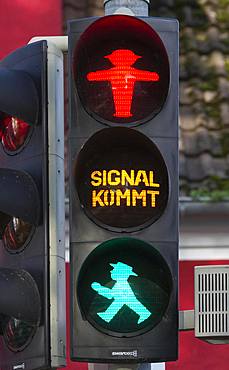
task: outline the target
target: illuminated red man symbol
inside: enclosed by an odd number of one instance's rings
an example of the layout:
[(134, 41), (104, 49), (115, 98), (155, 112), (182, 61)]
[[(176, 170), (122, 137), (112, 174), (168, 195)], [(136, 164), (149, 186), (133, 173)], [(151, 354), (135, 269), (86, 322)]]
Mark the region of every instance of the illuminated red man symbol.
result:
[(122, 49), (114, 50), (110, 55), (104, 56), (115, 66), (107, 70), (100, 70), (95, 72), (91, 72), (87, 74), (87, 79), (90, 81), (109, 81), (111, 84), (113, 95), (115, 110), (114, 116), (117, 117), (127, 118), (132, 116), (131, 107), (133, 96), (135, 82), (140, 81), (148, 82), (151, 81), (159, 81), (159, 75), (155, 72), (153, 72), (137, 69), (131, 66), (136, 62), (136, 60), (143, 57), (137, 55), (130, 50)]

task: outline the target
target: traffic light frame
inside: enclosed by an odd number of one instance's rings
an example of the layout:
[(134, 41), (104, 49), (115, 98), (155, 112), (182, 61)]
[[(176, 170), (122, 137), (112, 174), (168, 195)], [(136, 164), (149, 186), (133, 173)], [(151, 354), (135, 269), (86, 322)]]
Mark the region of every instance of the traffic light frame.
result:
[[(40, 41), (18, 49), (2, 60), (0, 64), (0, 82), (1, 139), (0, 152), (1, 165), (0, 172), (2, 189), (0, 211), (1, 224), (0, 285), (5, 295), (0, 303), (1, 330), (0, 345), (1, 357), (0, 361), (1, 369), (23, 368), (32, 369), (65, 366), (65, 304), (65, 284), (64, 205), (64, 143), (63, 120), (63, 56), (55, 46), (45, 41)], [(17, 332), (17, 324), (22, 333)], [(11, 330), (15, 331), (13, 335), (9, 334)], [(32, 325), (31, 335), (28, 333)]]
[[(71, 358), (77, 361), (100, 362), (155, 362), (176, 360), (178, 349), (178, 136), (178, 26), (177, 20), (146, 17), (138, 18), (121, 15), (114, 15), (101, 18), (92, 18), (70, 21), (69, 26), (69, 103), (70, 223), (71, 305)], [(141, 82), (136, 88), (140, 109), (136, 104), (126, 111), (118, 110), (111, 93), (120, 88), (121, 84), (115, 86), (111, 79), (119, 78), (114, 70), (125, 51), (127, 60), (134, 55), (142, 58), (143, 64), (128, 62), (128, 68), (159, 73), (161, 85), (154, 88), (152, 83), (149, 88)], [(160, 318), (157, 322), (150, 319), (138, 327), (132, 323), (137, 320), (136, 315), (128, 322), (128, 317), (134, 310), (129, 300), (128, 309), (118, 308), (112, 314), (107, 302), (119, 302), (112, 294), (122, 281), (131, 296), (130, 285), (135, 291), (135, 297), (141, 304), (142, 313), (153, 308), (153, 303), (158, 311), (160, 306), (150, 299), (144, 300), (144, 289), (137, 288), (138, 280), (137, 275), (146, 281), (150, 288), (145, 294), (155, 293), (155, 301), (159, 300), (162, 308)], [(148, 98), (154, 108), (145, 115), (136, 111), (146, 107), (141, 91), (150, 96), (150, 89), (163, 92), (164, 85), (167, 89), (160, 102), (155, 96)], [(161, 78), (160, 56), (168, 54), (169, 75)], [(119, 70), (119, 74), (123, 73), (127, 64), (125, 60)], [(124, 92), (119, 99), (120, 108), (126, 97)], [(129, 272), (128, 287), (123, 276)], [(156, 48), (155, 54), (148, 48), (155, 44)], [(144, 66), (144, 51), (149, 58)], [(125, 211), (130, 221), (124, 223)], [(142, 259), (142, 267), (135, 264)], [(156, 158), (155, 163), (151, 164), (151, 158)], [(114, 53), (119, 50), (116, 61)], [(106, 105), (111, 105), (108, 114)], [(114, 71), (111, 78), (108, 71)], [(140, 183), (144, 184), (146, 191), (141, 187)], [(107, 297), (102, 302), (100, 296)], [(116, 328), (122, 324), (124, 329)], [(120, 254), (120, 260), (114, 256)], [(153, 279), (157, 288), (152, 285)]]

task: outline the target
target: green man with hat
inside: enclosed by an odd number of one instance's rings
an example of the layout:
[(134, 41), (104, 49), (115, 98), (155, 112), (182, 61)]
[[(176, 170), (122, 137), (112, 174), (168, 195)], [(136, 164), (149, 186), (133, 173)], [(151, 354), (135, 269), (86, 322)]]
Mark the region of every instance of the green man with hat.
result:
[(97, 313), (103, 320), (109, 323), (113, 318), (120, 310), (124, 305), (128, 306), (131, 309), (139, 316), (138, 323), (139, 324), (146, 320), (151, 314), (151, 313), (136, 297), (128, 281), (129, 276), (139, 276), (133, 272), (133, 268), (126, 264), (121, 262), (117, 262), (116, 264), (109, 263), (114, 268), (111, 272), (111, 278), (116, 281), (115, 285), (111, 288), (104, 287), (99, 282), (93, 282), (91, 285), (92, 289), (96, 291), (99, 294), (108, 299), (113, 299), (113, 301), (110, 305), (106, 310), (107, 311)]

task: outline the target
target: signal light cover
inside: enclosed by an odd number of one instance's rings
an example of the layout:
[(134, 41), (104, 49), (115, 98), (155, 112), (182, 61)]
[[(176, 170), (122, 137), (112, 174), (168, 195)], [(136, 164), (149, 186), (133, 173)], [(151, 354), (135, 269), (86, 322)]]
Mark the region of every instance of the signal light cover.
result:
[(146, 136), (141, 133), (130, 128), (116, 127), (100, 130), (87, 141), (79, 153), (75, 163), (74, 178), (75, 186), (82, 206), (87, 215), (96, 223), (105, 228), (121, 232), (123, 230), (128, 231), (139, 230), (155, 222), (163, 213), (167, 205), (169, 194), (169, 177), (168, 170), (162, 155), (156, 145)]
[(80, 99), (87, 112), (101, 122), (109, 125), (118, 124), (134, 126), (147, 121), (159, 113), (166, 100), (170, 82), (170, 72), (168, 56), (161, 38), (148, 24), (137, 18), (124, 15), (113, 15), (101, 18), (92, 23), (82, 35), (74, 52), (73, 65), (72, 64), (75, 86)]
[(119, 238), (107, 241), (96, 247), (87, 258), (81, 268), (78, 281), (77, 292), (79, 303), (83, 317), (99, 330), (114, 336), (135, 336), (150, 330), (160, 322), (169, 304), (170, 297), (173, 287), (172, 276), (169, 268), (166, 262), (162, 256), (153, 246), (141, 240), (130, 238)]
[(0, 137), (4, 150), (10, 154), (13, 154), (19, 150), (24, 145), (27, 140), (29, 133), (31, 130), (31, 126), (25, 122), (24, 121), (12, 116), (4, 115), (3, 116), (1, 120), (0, 118)]

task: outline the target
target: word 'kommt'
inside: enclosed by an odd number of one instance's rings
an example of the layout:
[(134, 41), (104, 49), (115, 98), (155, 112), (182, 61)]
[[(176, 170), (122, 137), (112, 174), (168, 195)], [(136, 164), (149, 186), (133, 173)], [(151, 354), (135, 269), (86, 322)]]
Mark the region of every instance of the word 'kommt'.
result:
[[(160, 194), (159, 190), (142, 189), (143, 186), (147, 188), (159, 188), (161, 184), (155, 183), (153, 179), (154, 175), (154, 171), (136, 170), (131, 170), (128, 172), (125, 170), (119, 170), (113, 169), (109, 170), (104, 170), (100, 171), (96, 170), (91, 173), (91, 185), (95, 187), (107, 186), (115, 188), (92, 190), (92, 207), (118, 206), (125, 205), (128, 207), (132, 206), (134, 207), (140, 204), (141, 206), (145, 207), (148, 205), (152, 207), (156, 207), (156, 195)], [(141, 190), (129, 188), (134, 186), (136, 187), (141, 186)]]

